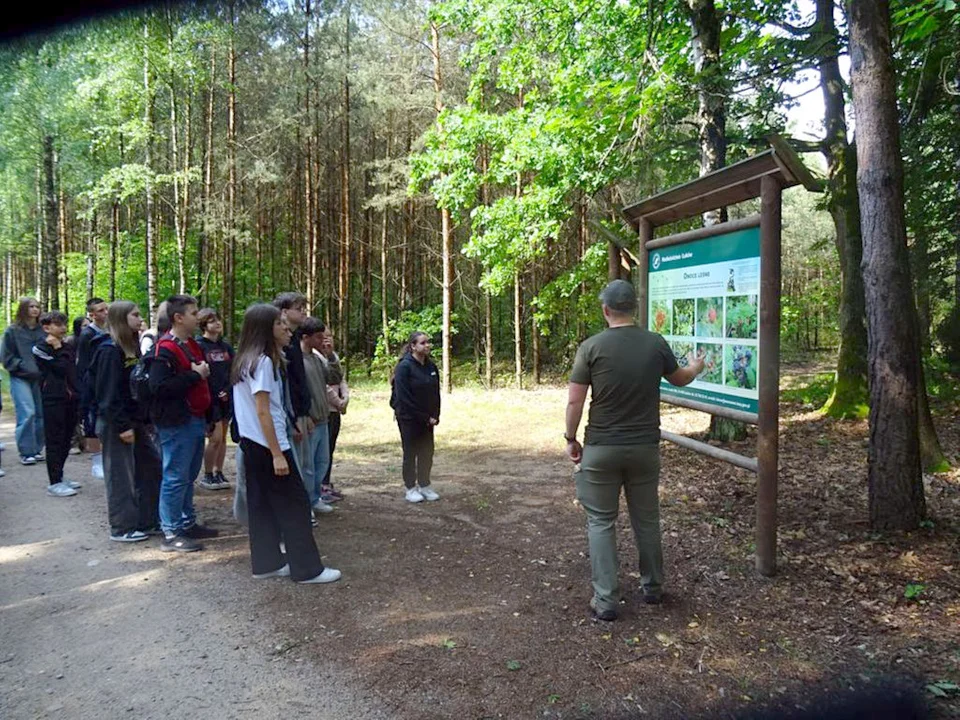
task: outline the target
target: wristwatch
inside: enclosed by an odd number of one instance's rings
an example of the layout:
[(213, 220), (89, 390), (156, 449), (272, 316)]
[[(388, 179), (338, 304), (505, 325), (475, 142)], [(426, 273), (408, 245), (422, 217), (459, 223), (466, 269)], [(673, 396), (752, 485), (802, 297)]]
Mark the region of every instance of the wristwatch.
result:
[(569, 437), (568, 435), (564, 434), (563, 436), (564, 438), (568, 443), (573, 442), (577, 442), (577, 438), (575, 436), (573, 437)]

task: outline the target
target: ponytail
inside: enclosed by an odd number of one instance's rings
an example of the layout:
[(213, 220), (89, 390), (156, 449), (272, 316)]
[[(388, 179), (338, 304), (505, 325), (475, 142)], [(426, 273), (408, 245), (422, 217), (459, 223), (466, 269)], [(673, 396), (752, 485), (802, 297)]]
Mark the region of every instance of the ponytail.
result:
[(428, 334), (422, 331), (413, 331), (406, 342), (401, 348), (399, 354), (399, 361), (392, 367), (389, 379), (391, 387), (394, 385), (395, 376), (397, 367), (404, 357), (411, 352), (412, 347), (420, 337), (428, 337)]

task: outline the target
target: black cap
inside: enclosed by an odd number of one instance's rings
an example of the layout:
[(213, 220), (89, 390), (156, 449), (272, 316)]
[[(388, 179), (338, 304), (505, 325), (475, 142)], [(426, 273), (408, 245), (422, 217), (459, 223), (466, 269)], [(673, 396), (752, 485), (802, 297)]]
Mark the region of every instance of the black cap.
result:
[(622, 313), (634, 313), (637, 309), (638, 304), (635, 290), (631, 282), (623, 280), (614, 280), (607, 285), (600, 294), (599, 298), (603, 305), (615, 312)]

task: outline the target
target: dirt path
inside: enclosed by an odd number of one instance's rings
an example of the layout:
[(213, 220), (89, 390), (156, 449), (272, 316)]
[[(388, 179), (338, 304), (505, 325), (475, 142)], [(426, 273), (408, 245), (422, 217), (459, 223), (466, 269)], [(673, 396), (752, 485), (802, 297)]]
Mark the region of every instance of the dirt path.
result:
[[(17, 462), (10, 421), (0, 424), (0, 437), (8, 449), (3, 458), (7, 476), (0, 480), (0, 717), (10, 720), (21, 718), (169, 718), (174, 707), (178, 715), (211, 718), (282, 718), (305, 712), (316, 718), (386, 718), (374, 699), (353, 691), (354, 684), (346, 673), (307, 659), (287, 657), (288, 640), (276, 637), (262, 600), (272, 581), (254, 582), (239, 560), (227, 562), (218, 545), (242, 552), (242, 539), (228, 538), (211, 543), (212, 552), (173, 557), (160, 553), (156, 541), (131, 545), (109, 543), (103, 483), (90, 479), (88, 457), (70, 457), (67, 476), (85, 483), (80, 495), (62, 500), (45, 496), (45, 466), (23, 467)], [(342, 588), (289, 588), (312, 604), (320, 594), (342, 592)]]

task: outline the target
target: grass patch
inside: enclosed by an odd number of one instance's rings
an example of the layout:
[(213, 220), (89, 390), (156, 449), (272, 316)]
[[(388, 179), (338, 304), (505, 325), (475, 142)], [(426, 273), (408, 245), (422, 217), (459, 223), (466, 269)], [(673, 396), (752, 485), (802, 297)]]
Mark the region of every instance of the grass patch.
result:
[(831, 396), (834, 388), (834, 373), (819, 373), (812, 376), (797, 377), (795, 382), (788, 387), (781, 389), (781, 400), (785, 402), (812, 405), (818, 408), (823, 406)]

